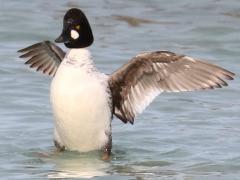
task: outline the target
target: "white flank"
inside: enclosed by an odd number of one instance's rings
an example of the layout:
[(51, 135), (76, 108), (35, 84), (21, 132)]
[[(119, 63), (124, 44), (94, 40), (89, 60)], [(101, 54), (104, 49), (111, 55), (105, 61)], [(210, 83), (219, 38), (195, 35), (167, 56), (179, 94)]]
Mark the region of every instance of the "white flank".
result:
[(108, 134), (111, 130), (110, 127), (111, 113), (110, 108), (108, 103), (109, 99), (109, 95), (107, 92), (107, 82), (108, 78), (106, 75), (99, 73), (93, 65), (89, 51), (85, 49), (72, 49), (66, 56), (57, 71), (51, 85), (51, 99), (55, 121), (55, 138), (60, 144), (65, 146), (68, 150), (76, 150), (82, 152), (101, 149), (108, 141)]
[(79, 33), (77, 31), (73, 30), (71, 30), (71, 37), (74, 39), (78, 39), (79, 37)]

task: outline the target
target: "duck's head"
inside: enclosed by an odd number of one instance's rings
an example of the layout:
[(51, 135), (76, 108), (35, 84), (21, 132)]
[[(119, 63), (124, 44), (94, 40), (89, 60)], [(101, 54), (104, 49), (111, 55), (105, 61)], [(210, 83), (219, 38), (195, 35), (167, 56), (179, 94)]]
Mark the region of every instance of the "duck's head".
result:
[(91, 28), (89, 23), (84, 13), (79, 9), (74, 8), (67, 11), (64, 17), (63, 24), (63, 29), (61, 34), (55, 41), (55, 42), (60, 43), (64, 43), (66, 47), (71, 48), (84, 48), (90, 46), (93, 42), (94, 40)]

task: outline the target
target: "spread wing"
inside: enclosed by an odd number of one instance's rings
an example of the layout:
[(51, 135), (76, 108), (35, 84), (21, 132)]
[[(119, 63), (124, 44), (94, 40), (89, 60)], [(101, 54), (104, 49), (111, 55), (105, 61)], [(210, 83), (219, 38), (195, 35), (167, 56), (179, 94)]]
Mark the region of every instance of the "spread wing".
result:
[(109, 84), (112, 95), (113, 107), (113, 113), (124, 122), (129, 122), (133, 124), (136, 114), (140, 113), (152, 102), (154, 98), (162, 92), (170, 92), (193, 91), (195, 90), (221, 88), (223, 86), (227, 86), (226, 80), (233, 80), (234, 73), (231, 72), (215, 65), (186, 56), (164, 51), (158, 51), (156, 52), (141, 54), (135, 57), (130, 61), (115, 72), (109, 76)]
[(49, 41), (44, 41), (32, 45), (23, 49), (17, 51), (24, 54), (19, 57), (21, 58), (25, 58), (29, 59), (24, 63), (30, 65), (30, 68), (36, 68), (37, 71), (40, 71), (45, 74), (52, 76), (56, 73), (57, 69), (65, 55), (65, 53), (61, 48), (57, 46), (53, 43)]

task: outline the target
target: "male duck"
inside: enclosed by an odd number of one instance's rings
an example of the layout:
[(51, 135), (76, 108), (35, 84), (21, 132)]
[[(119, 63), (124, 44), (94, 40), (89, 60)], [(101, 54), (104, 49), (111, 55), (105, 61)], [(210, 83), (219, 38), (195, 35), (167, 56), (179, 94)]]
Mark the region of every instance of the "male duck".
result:
[(54, 117), (54, 143), (58, 150), (76, 150), (80, 152), (85, 152), (95, 150), (103, 150), (103, 159), (108, 159), (111, 151), (112, 138), (111, 135), (111, 121), (114, 115), (125, 123), (129, 122), (133, 124), (135, 116), (143, 111), (153, 100), (157, 96), (163, 92), (177, 92), (219, 88), (228, 84), (224, 81), (233, 79), (234, 73), (217, 66), (187, 56), (165, 51), (159, 51), (140, 54), (131, 59), (129, 62), (110, 75), (99, 72), (95, 66), (88, 48), (94, 40), (91, 28), (87, 19), (83, 12), (79, 9), (74, 8), (67, 11), (64, 17), (62, 34), (54, 41), (58, 43), (63, 43), (70, 50), (66, 53), (52, 42), (48, 41), (41, 42), (18, 51), (24, 53), (20, 58), (29, 58), (26, 62), (31, 68), (35, 68), (39, 71), (54, 77), (51, 84), (50, 94)]

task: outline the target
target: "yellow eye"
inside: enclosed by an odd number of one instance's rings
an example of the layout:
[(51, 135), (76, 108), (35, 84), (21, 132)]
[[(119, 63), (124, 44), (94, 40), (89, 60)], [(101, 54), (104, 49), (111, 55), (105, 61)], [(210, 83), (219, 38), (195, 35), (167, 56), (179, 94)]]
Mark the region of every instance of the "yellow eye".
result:
[(75, 28), (78, 30), (80, 30), (80, 25), (77, 25)]

